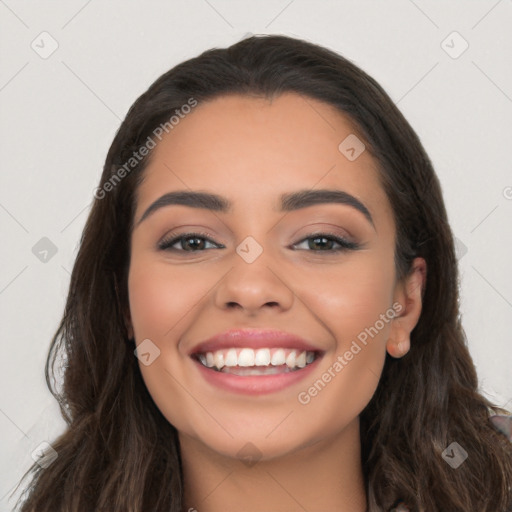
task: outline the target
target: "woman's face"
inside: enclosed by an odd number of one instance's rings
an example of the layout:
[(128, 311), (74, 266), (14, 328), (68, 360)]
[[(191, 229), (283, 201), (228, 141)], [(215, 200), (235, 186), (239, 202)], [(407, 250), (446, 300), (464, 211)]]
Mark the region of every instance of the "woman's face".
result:
[[(321, 441), (327, 442), (357, 424), (359, 415), (376, 389), (385, 358), (387, 339), (393, 336), (393, 312), (400, 312), (400, 287), (395, 281), (394, 257), (395, 229), (390, 205), (380, 184), (374, 160), (353, 136), (355, 131), (348, 119), (324, 103), (294, 94), (284, 94), (273, 100), (234, 95), (226, 96), (199, 105), (166, 135), (154, 150), (137, 195), (128, 284), (131, 326), (139, 350), (140, 368), (149, 392), (159, 409), (184, 437), (218, 453), (234, 457), (272, 458)], [(207, 339), (230, 330), (252, 329), (207, 345), (203, 344)], [(155, 200), (174, 192), (182, 192), (177, 205), (170, 196), (155, 205)], [(190, 196), (194, 191), (221, 197), (220, 201)], [(253, 334), (255, 329), (284, 331), (289, 337), (276, 333)]]

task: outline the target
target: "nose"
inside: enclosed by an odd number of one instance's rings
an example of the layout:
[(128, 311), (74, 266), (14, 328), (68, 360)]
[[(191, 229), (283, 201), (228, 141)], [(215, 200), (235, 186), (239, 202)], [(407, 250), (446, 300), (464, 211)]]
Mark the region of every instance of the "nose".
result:
[(222, 310), (237, 309), (245, 312), (251, 316), (257, 315), (259, 311), (267, 310), (284, 311), (289, 310), (292, 306), (295, 296), (291, 288), (293, 284), (289, 282), (278, 272), (276, 262), (271, 262), (262, 254), (257, 260), (250, 263), (246, 262), (239, 255), (234, 255), (234, 264), (221, 280), (216, 288), (214, 298), (216, 306)]

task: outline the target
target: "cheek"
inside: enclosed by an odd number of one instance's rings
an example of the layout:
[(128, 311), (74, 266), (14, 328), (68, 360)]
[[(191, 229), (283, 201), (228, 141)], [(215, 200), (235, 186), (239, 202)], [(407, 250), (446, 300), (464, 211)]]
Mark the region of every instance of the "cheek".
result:
[[(384, 254), (376, 255), (369, 252), (365, 254), (358, 254), (345, 264), (330, 267), (326, 266), (319, 272), (317, 268), (310, 273), (302, 273), (301, 282), (301, 288), (309, 299), (306, 303), (310, 309), (315, 308), (315, 313), (319, 315), (334, 333), (339, 345), (375, 323), (391, 306), (393, 297), (394, 265), (392, 255)], [(310, 283), (315, 283), (313, 288)]]
[(189, 396), (183, 390), (183, 384), (188, 388), (186, 371), (183, 367), (183, 354), (180, 354), (178, 341), (182, 331), (182, 322), (186, 325), (188, 316), (208, 290), (208, 281), (204, 286), (200, 284), (203, 280), (189, 270), (173, 269), (164, 262), (159, 262), (139, 254), (133, 254), (128, 277), (128, 287), (130, 303), (130, 312), (135, 338), (139, 344), (148, 337), (160, 350), (159, 356), (149, 365), (138, 364), (146, 386), (154, 402), (167, 420), (177, 428), (186, 432), (190, 430), (190, 424), (205, 422), (200, 410), (195, 410), (189, 402)]
[(130, 312), (136, 340), (153, 336), (160, 338), (170, 331), (180, 319), (184, 318), (205, 296), (208, 290), (208, 283), (201, 279), (198, 274), (185, 270), (172, 269), (164, 263), (146, 262), (141, 258), (134, 257), (131, 263), (128, 281)]
[(321, 419), (317, 425), (330, 425), (334, 431), (341, 425), (347, 424), (363, 410), (375, 392), (385, 360), (387, 341), (393, 316), (392, 299), (394, 276), (394, 264), (392, 256), (376, 258), (368, 254), (330, 272), (323, 271), (321, 275), (317, 275), (315, 290), (308, 295), (316, 316), (332, 334), (336, 344), (326, 354), (314, 380), (305, 383), (298, 400), (310, 417)]

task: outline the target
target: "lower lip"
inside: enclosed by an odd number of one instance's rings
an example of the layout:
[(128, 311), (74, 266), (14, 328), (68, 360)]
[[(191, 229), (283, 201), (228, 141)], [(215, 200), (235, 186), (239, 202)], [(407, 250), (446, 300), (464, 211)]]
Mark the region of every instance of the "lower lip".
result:
[(198, 367), (199, 371), (208, 383), (231, 392), (249, 395), (259, 395), (277, 392), (294, 384), (309, 376), (316, 366), (321, 357), (319, 357), (303, 368), (292, 372), (271, 375), (251, 376), (240, 376), (221, 372), (207, 368), (199, 362), (193, 359), (194, 364)]

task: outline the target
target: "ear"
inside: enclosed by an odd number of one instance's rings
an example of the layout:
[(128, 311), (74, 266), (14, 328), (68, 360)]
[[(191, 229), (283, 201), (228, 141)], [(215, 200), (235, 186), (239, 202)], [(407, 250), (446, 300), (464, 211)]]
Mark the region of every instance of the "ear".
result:
[(412, 264), (412, 269), (406, 278), (396, 285), (394, 295), (394, 304), (398, 304), (394, 309), (398, 313), (391, 323), (390, 335), (386, 345), (386, 350), (392, 357), (399, 358), (403, 357), (410, 349), (410, 339), (411, 333), (417, 324), (422, 310), (422, 305), (423, 293), (426, 282), (427, 269), (425, 260), (422, 258), (415, 258)]

